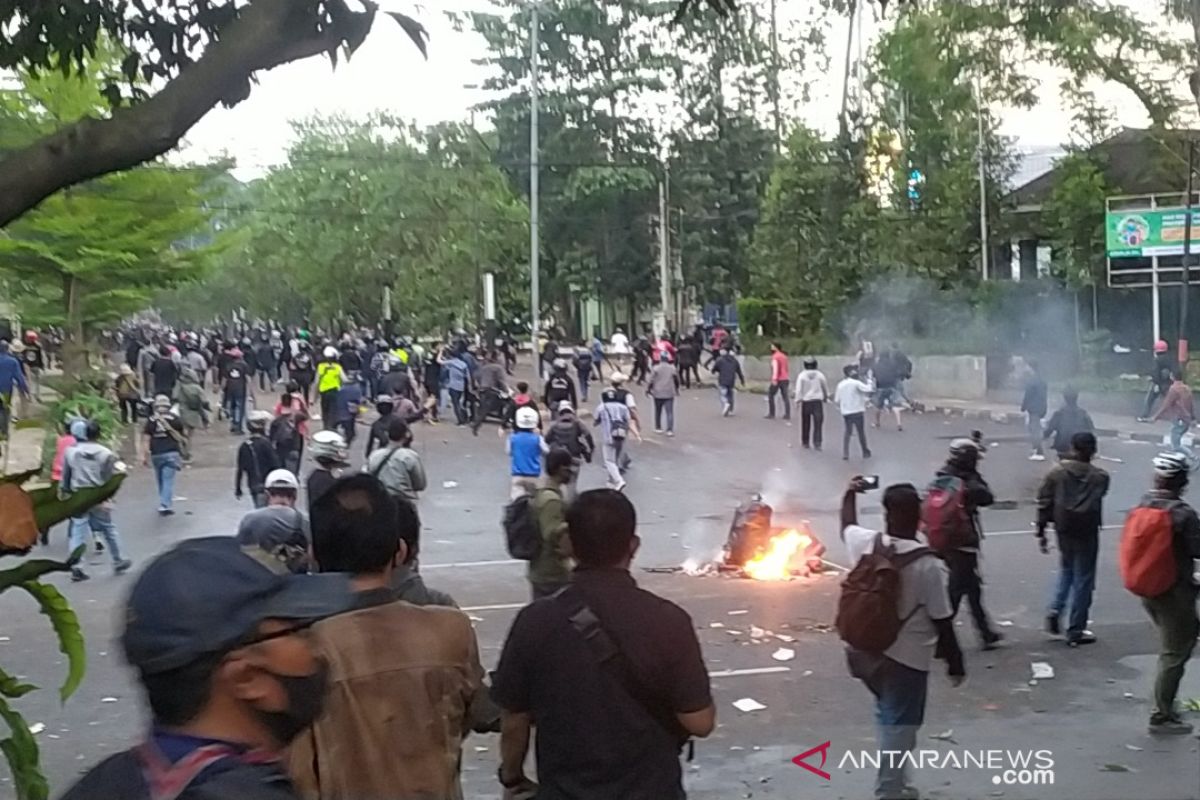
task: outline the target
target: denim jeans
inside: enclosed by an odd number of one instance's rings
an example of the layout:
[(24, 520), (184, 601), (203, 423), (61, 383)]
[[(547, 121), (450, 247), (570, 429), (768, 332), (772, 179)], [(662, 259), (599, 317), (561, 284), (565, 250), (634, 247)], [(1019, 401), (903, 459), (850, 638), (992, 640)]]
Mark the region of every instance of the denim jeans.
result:
[(673, 432), (675, 427), (674, 410), (674, 405), (675, 399), (673, 398), (654, 398), (655, 414), (655, 426), (656, 430), (664, 430), (662, 423), (662, 418), (665, 411), (666, 418), (666, 431)]
[(112, 520), (111, 507), (106, 503), (91, 509), (82, 516), (70, 518), (68, 535), (68, 553), (72, 553), (80, 547), (85, 546), (88, 529), (103, 537), (114, 566), (122, 561), (120, 538)]
[(1042, 418), (1041, 416), (1036, 416), (1030, 412), (1026, 412), (1026, 427), (1032, 449), (1035, 454), (1043, 454), (1043, 445), (1045, 437)]
[(1190, 459), (1196, 458), (1192, 449), (1183, 444), (1183, 437), (1191, 427), (1191, 423), (1181, 419), (1174, 422), (1170, 431), (1170, 440), (1172, 449), (1178, 452), (1185, 454)]
[(239, 434), (243, 432), (243, 426), (246, 408), (246, 395), (226, 394), (225, 401), (225, 411), (230, 423), (231, 431)]
[(843, 457), (848, 458), (852, 435), (856, 430), (863, 457), (867, 457), (871, 454), (867, 444), (864, 424), (865, 412), (857, 412), (843, 415), (844, 426), (843, 437)]
[(1098, 552), (1098, 531), (1058, 535), (1060, 555), (1060, 568), (1049, 607), (1049, 614), (1056, 617), (1069, 607), (1068, 639), (1077, 637), (1086, 629), (1095, 583)]
[(722, 386), (718, 385), (718, 390), (720, 401), (722, 405), (722, 410), (728, 409), (731, 413), (734, 410), (736, 389), (732, 386)]
[(876, 798), (888, 799), (906, 796), (907, 769), (902, 763), (902, 756), (916, 747), (919, 728), (923, 724), (928, 684), (928, 672), (913, 669), (884, 656), (877, 656), (849, 651), (851, 672), (861, 679), (876, 698), (876, 718), (881, 761), (877, 777), (875, 793)]
[(172, 509), (173, 493), (176, 473), (182, 468), (182, 459), (179, 452), (169, 452), (160, 454), (152, 455), (151, 459), (155, 474), (159, 495), (159, 509)]
[(463, 404), (463, 390), (448, 389), (448, 392), (456, 419), (457, 425), (465, 425), (468, 420), (468, 416)]

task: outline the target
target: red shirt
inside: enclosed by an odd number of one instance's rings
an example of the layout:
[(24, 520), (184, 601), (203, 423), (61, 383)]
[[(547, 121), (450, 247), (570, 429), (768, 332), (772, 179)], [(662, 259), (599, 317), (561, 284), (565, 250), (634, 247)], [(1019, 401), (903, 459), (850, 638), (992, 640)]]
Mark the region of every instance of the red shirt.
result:
[(776, 382), (788, 380), (789, 376), (789, 365), (787, 355), (781, 351), (777, 351), (772, 354), (772, 382)]

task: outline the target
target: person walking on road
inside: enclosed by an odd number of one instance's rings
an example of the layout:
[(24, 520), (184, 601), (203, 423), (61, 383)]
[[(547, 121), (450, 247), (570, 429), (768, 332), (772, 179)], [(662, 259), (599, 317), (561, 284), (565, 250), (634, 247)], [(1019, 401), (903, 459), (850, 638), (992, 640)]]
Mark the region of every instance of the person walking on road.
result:
[(874, 387), (869, 381), (865, 382), (859, 379), (857, 367), (851, 363), (843, 367), (844, 378), (838, 383), (834, 393), (834, 401), (838, 407), (844, 423), (843, 438), (843, 460), (849, 460), (849, 450), (852, 433), (857, 432), (863, 458), (871, 458), (871, 452), (867, 444), (865, 429), (865, 415), (867, 404), (873, 393)]
[(427, 478), (421, 458), (412, 447), (413, 437), (410, 426), (402, 419), (394, 418), (389, 421), (387, 432), (388, 446), (375, 450), (368, 459), (362, 470), (378, 479), (393, 498), (410, 506), (417, 512), (420, 493), (427, 488)]
[(239, 348), (234, 347), (230, 352), (230, 358), (224, 362), (222, 373), (222, 383), (225, 414), (230, 422), (230, 434), (242, 435), (247, 405), (247, 399), (250, 388), (250, 372)]
[(1046, 425), (1043, 438), (1053, 437), (1053, 446), (1060, 460), (1068, 457), (1071, 451), (1071, 443), (1075, 433), (1094, 432), (1095, 428), (1090, 415), (1078, 405), (1078, 392), (1070, 386), (1063, 391), (1063, 406), (1056, 410)]
[(789, 400), (789, 361), (779, 342), (772, 342), (770, 346), (772, 354), (771, 359), (771, 381), (768, 393), (768, 410), (767, 419), (774, 419), (776, 411), (775, 398), (778, 393), (782, 406), (784, 420), (791, 421), (791, 406)]
[(1054, 525), (1060, 556), (1060, 567), (1047, 613), (1046, 628), (1050, 634), (1060, 635), (1062, 614), (1070, 608), (1066, 642), (1073, 647), (1094, 643), (1096, 636), (1086, 629), (1095, 584), (1103, 499), (1108, 490), (1110, 481), (1109, 474), (1091, 463), (1097, 451), (1097, 441), (1094, 433), (1084, 432), (1074, 435), (1071, 455), (1052, 468), (1043, 481), (1038, 493), (1037, 538), (1041, 553), (1049, 553), (1045, 530), (1050, 523)]
[(515, 500), (523, 495), (532, 495), (536, 492), (542, 472), (542, 458), (548, 448), (542, 436), (538, 431), (540, 416), (537, 411), (527, 407), (517, 408), (515, 416), (515, 430), (508, 437), (506, 447), (510, 460), (510, 499)]
[(471, 376), (467, 364), (462, 358), (460, 354), (454, 351), (447, 351), (442, 363), (443, 373), (445, 377), (444, 385), (446, 386), (455, 416), (457, 425), (461, 427), (467, 425), (469, 417), (464, 406), (464, 395), (469, 390)]
[(1196, 458), (1194, 451), (1183, 443), (1184, 437), (1194, 424), (1196, 419), (1193, 394), (1180, 369), (1176, 368), (1172, 375), (1172, 382), (1167, 392), (1162, 407), (1153, 419), (1157, 421), (1164, 418), (1171, 419), (1170, 441), (1173, 450), (1184, 454), (1195, 464)]
[(319, 404), (323, 426), (327, 430), (335, 429), (339, 418), (337, 411), (338, 398), (345, 376), (339, 360), (339, 354), (336, 348), (329, 346), (324, 349), (322, 361), (317, 365), (316, 379), (319, 398)]
[(1169, 346), (1165, 340), (1158, 340), (1154, 347), (1154, 359), (1149, 388), (1143, 405), (1142, 412), (1138, 418), (1138, 422), (1151, 422), (1155, 403), (1166, 395), (1172, 383), (1177, 364), (1172, 359), (1169, 354)]
[[(654, 401), (655, 431), (661, 434), (665, 431), (667, 436), (671, 437), (675, 436), (675, 400), (679, 393), (680, 380), (677, 369), (671, 362), (670, 354), (664, 351), (660, 355), (659, 362), (651, 370), (647, 385), (647, 395)], [(663, 427), (663, 418), (665, 412), (666, 428)]]
[(266, 505), (244, 515), (239, 523), (236, 538), (242, 546), (257, 548), (266, 556), (275, 560), (289, 573), (306, 574), (312, 565), (309, 555), (311, 539), (308, 517), (297, 508), (299, 485), (296, 475), (287, 469), (275, 469), (267, 475), (264, 486)]
[[(599, 404), (593, 413), (594, 425), (599, 426), (601, 430), (601, 452), (608, 475), (608, 487), (619, 492), (624, 489), (626, 482), (623, 476), (629, 462), (628, 457), (624, 451), (633, 423), (630, 407), (624, 400), (619, 387), (615, 385), (603, 391)], [(614, 380), (620, 373), (613, 375)]]
[(719, 399), (722, 407), (722, 415), (726, 417), (733, 416), (735, 409), (736, 383), (740, 380), (742, 386), (745, 387), (746, 381), (740, 364), (736, 357), (727, 349), (721, 349), (720, 354), (711, 364), (710, 370), (717, 378)]
[[(1149, 720), (1149, 733), (1156, 735), (1190, 735), (1194, 726), (1180, 717), (1176, 704), (1180, 683), (1196, 645), (1200, 627), (1196, 606), (1198, 590), (1194, 576), (1194, 560), (1200, 558), (1200, 516), (1182, 497), (1188, 487), (1191, 462), (1179, 452), (1160, 453), (1153, 459), (1154, 487), (1128, 515), (1122, 535), (1120, 550), (1122, 573), (1127, 588), (1139, 595), (1143, 605), (1161, 636), (1157, 672), (1154, 684), (1154, 707)], [(1155, 585), (1147, 592), (1137, 579), (1150, 579)], [(1150, 535), (1131, 537), (1131, 532)]]
[(903, 431), (901, 412), (902, 402), (899, 389), (901, 378), (900, 365), (894, 360), (891, 350), (885, 350), (876, 359), (872, 372), (875, 394), (873, 400), (875, 407), (875, 416), (873, 427), (880, 428), (883, 412), (888, 409), (893, 413), (898, 431)]
[(247, 423), (249, 437), (240, 445), (237, 455), (235, 473), (235, 498), (240, 501), (243, 496), (243, 477), (251, 496), (254, 508), (259, 509), (267, 505), (266, 484), (267, 475), (283, 466), (276, 451), (266, 434), (272, 419), (270, 412), (257, 410), (250, 413)]
[[(82, 490), (104, 486), (115, 476), (124, 472), (124, 468), (113, 451), (100, 442), (101, 430), (97, 421), (88, 420), (81, 431), (77, 427), (76, 444), (66, 451), (63, 462), (63, 471), (59, 486), (60, 494), (65, 497)], [(85, 546), (88, 532), (102, 536), (111, 558), (115, 575), (123, 574), (132, 566), (132, 562), (122, 557), (120, 536), (112, 519), (113, 501), (109, 499), (70, 519), (68, 535), (68, 555)], [(80, 565), (82, 561), (71, 568), (71, 580), (77, 582), (89, 579)]]
[(322, 430), (312, 434), (310, 446), (310, 455), (317, 466), (312, 469), (306, 481), (306, 496), (310, 515), (314, 503), (335, 483), (342, 471), (349, 466), (348, 446), (341, 434), (332, 430)]
[[(842, 538), (847, 547), (848, 563), (857, 567), (866, 556), (878, 557), (881, 548), (890, 548), (892, 565), (900, 574), (894, 614), (902, 621), (894, 642), (881, 652), (866, 651), (847, 644), (847, 662), (851, 675), (862, 681), (875, 697), (879, 750), (888, 757), (881, 759), (876, 780), (875, 797), (884, 800), (910, 800), (920, 795), (909, 783), (904, 757), (916, 748), (918, 732), (924, 721), (928, 692), (929, 673), (935, 658), (945, 660), (950, 683), (957, 688), (966, 678), (964, 659), (954, 628), (954, 612), (948, 600), (948, 578), (946, 566), (918, 540), (921, 517), (921, 497), (911, 483), (888, 486), (882, 497), (886, 530), (882, 533), (858, 525), (855, 496), (865, 488), (861, 478), (854, 478), (843, 496), (841, 516)], [(843, 604), (839, 604), (839, 627), (842, 623)]]
[(801, 443), (803, 448), (808, 449), (811, 444), (818, 451), (822, 450), (824, 405), (830, 398), (827, 380), (823, 373), (818, 370), (818, 363), (816, 358), (805, 358), (803, 363), (804, 369), (798, 377), (795, 389), (794, 402), (799, 406), (801, 418)]
[(527, 574), (534, 600), (552, 595), (565, 587), (569, 582), (572, 565), (570, 540), (567, 534), (566, 511), (570, 500), (566, 496), (566, 487), (571, 483), (575, 470), (574, 460), (566, 449), (551, 448), (545, 459), (546, 475), (542, 485), (534, 495), (534, 510), (541, 546), (536, 557), (529, 562)]
[(573, 360), (578, 383), (580, 399), (582, 403), (587, 403), (589, 399), (589, 387), (595, 368), (595, 357), (585, 342), (580, 342)]
[(555, 420), (545, 434), (546, 443), (551, 450), (560, 449), (567, 451), (572, 457), (572, 475), (563, 487), (564, 496), (569, 503), (576, 496), (576, 484), (583, 461), (591, 462), (595, 448), (595, 443), (592, 434), (579, 420), (569, 402), (564, 401), (557, 410)]
[(977, 469), (982, 456), (981, 445), (972, 439), (960, 438), (951, 442), (948, 460), (938, 472), (935, 486), (947, 479), (958, 481), (951, 490), (959, 493), (965, 520), (954, 520), (965, 525), (961, 538), (946, 537), (950, 545), (940, 553), (949, 567), (949, 597), (955, 616), (963, 598), (967, 599), (983, 651), (992, 650), (998, 647), (1004, 637), (993, 629), (983, 603), (982, 580), (979, 561), (983, 537), (980, 509), (994, 504), (994, 494)]
[(183, 451), (187, 445), (182, 421), (172, 412), (170, 397), (161, 394), (154, 397), (152, 414), (143, 429), (145, 444), (143, 451), (143, 465), (152, 465), (155, 473), (159, 501), (158, 512), (161, 516), (173, 515), (173, 494), (176, 476), (183, 466)]
[(1044, 461), (1043, 445), (1045, 439), (1043, 421), (1048, 410), (1048, 386), (1041, 374), (1038, 362), (1032, 359), (1027, 360), (1030, 371), (1026, 378), (1021, 410), (1025, 416), (1027, 429), (1033, 451), (1029, 457), (1029, 461)]

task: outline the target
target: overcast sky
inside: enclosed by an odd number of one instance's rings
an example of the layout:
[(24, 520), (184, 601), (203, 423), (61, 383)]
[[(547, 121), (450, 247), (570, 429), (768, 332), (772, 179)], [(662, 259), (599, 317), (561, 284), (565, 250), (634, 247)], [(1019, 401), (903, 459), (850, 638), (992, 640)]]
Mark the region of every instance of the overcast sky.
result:
[[(426, 62), (398, 26), (381, 14), (369, 38), (352, 60), (334, 70), (327, 59), (312, 58), (264, 73), (248, 99), (233, 109), (216, 109), (200, 122), (187, 137), (182, 157), (197, 160), (224, 154), (237, 158), (239, 178), (250, 178), (283, 161), (291, 135), (289, 120), (316, 114), (344, 114), (360, 118), (380, 108), (425, 125), (452, 119), (467, 119), (472, 105), (486, 98), (486, 93), (464, 87), (482, 82), (487, 73), (472, 61), (486, 54), (482, 38), (470, 30), (455, 32), (441, 10), (487, 10), (486, 0), (448, 0), (435, 11), (428, 6), (415, 14), (430, 31), (429, 58)], [(1029, 111), (995, 110), (1003, 115), (1002, 132), (1017, 139), (1022, 148), (1043, 152), (1046, 146), (1060, 144), (1068, 140), (1070, 120), (1054, 89), (1058, 77), (1048, 69), (1038, 73), (1044, 88), (1039, 106)], [(803, 123), (826, 132), (834, 130), (841, 89), (839, 69), (833, 69), (828, 80), (816, 84), (813, 98), (802, 111)], [(1099, 97), (1114, 109), (1119, 126), (1143, 127), (1149, 123), (1139, 106), (1125, 91), (1106, 87)], [(839, 65), (844, 57), (844, 30), (829, 37), (831, 64)], [(868, 19), (863, 31), (869, 44), (876, 26)], [(780, 9), (797, 8), (797, 3), (780, 3)]]

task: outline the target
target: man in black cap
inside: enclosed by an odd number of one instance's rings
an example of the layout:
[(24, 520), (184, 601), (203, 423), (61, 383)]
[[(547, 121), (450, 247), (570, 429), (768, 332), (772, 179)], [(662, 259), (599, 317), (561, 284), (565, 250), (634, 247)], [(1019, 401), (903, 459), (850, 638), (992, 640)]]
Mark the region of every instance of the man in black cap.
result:
[(280, 575), (244, 551), (231, 536), (188, 539), (154, 560), (136, 582), (127, 604), (122, 644), (146, 691), (154, 723), (142, 744), (109, 758), (91, 770), (63, 796), (63, 800), (146, 799), (167, 796), (183, 800), (290, 800), (298, 797), (279, 760), (279, 752), (320, 714), (326, 692), (328, 667), (310, 642), (309, 629), (316, 621), (349, 610), (356, 602), (347, 575)]

